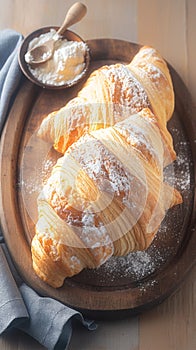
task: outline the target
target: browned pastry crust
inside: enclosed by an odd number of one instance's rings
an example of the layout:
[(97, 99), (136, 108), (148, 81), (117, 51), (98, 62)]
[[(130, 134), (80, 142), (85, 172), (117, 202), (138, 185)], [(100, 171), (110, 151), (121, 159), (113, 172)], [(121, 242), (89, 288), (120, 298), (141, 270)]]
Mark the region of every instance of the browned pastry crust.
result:
[(173, 153), (169, 156), (165, 151), (165, 143), (169, 133), (165, 125), (153, 114), (148, 107), (109, 127), (95, 130), (85, 134), (72, 144), (58, 161), (53, 170), (38, 199), (38, 209), (39, 217), (36, 227), (36, 233), (32, 242), (32, 250), (33, 266), (38, 276), (52, 286), (57, 287), (62, 285), (66, 277), (75, 275), (85, 268), (95, 268), (101, 265), (112, 255), (120, 256), (136, 250), (145, 250), (150, 245), (163, 219), (168, 208), (181, 203), (182, 199), (180, 193), (164, 182), (163, 177), (164, 164), (173, 159)]
[(76, 97), (69, 101), (66, 106), (57, 111), (52, 112), (43, 121), (38, 132), (39, 136), (48, 141), (52, 142), (57, 151), (64, 153), (71, 144), (81, 137), (84, 133), (111, 126), (135, 113), (139, 112), (144, 108), (149, 107), (158, 119), (161, 129), (162, 135), (165, 139), (164, 141), (165, 151), (168, 155), (170, 159), (165, 158), (166, 164), (175, 159), (175, 155), (171, 135), (165, 132), (166, 127), (166, 123), (170, 118), (173, 112), (174, 106), (174, 95), (172, 83), (169, 71), (166, 63), (157, 51), (153, 47), (143, 46), (128, 65), (118, 63), (110, 66), (104, 66), (94, 71), (87, 80), (85, 84)]
[(38, 276), (52, 286), (57, 287), (62, 285), (66, 277), (75, 275), (85, 268), (95, 268), (101, 265), (112, 255), (121, 256), (133, 251), (147, 249), (154, 238), (168, 208), (182, 202), (181, 194), (163, 181), (163, 168), (176, 158), (171, 135), (167, 129), (167, 122), (172, 115), (174, 107), (174, 94), (170, 74), (166, 63), (157, 51), (151, 47), (143, 46), (128, 65), (118, 64), (102, 67), (92, 73), (77, 96), (59, 110), (51, 113), (43, 120), (38, 133), (40, 137), (53, 143), (55, 149), (64, 154), (58, 161), (38, 198), (38, 221), (36, 225), (36, 233), (32, 242), (32, 250), (33, 266)]

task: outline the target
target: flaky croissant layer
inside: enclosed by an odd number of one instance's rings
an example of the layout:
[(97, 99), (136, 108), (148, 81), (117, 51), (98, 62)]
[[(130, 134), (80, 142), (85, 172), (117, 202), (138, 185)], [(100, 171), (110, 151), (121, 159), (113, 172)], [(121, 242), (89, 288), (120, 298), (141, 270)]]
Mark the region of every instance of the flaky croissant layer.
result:
[[(181, 194), (163, 182), (163, 172), (165, 157), (164, 142), (158, 121), (151, 110), (147, 108), (110, 127), (96, 130), (81, 136), (79, 140), (73, 143), (58, 161), (53, 170), (38, 199), (38, 209), (39, 217), (36, 227), (36, 233), (32, 242), (32, 249), (33, 265), (36, 272), (43, 280), (55, 287), (61, 286), (66, 277), (75, 275), (85, 268), (95, 268), (101, 265), (112, 255), (120, 256), (136, 250), (144, 250), (150, 245), (168, 208), (181, 202)], [(168, 133), (166, 128), (163, 133)]]
[(157, 51), (151, 47), (143, 46), (129, 64), (116, 64), (99, 68), (92, 73), (76, 97), (69, 101), (63, 108), (48, 115), (42, 122), (38, 132), (39, 137), (51, 142), (56, 150), (63, 154), (57, 162), (38, 199), (38, 221), (36, 225), (36, 233), (32, 241), (32, 252), (33, 266), (39, 277), (55, 288), (61, 286), (66, 278), (74, 275), (86, 268), (97, 268), (113, 255), (120, 256), (133, 251), (147, 249), (153, 240), (168, 209), (182, 202), (181, 194), (163, 181), (163, 168), (174, 160), (176, 156), (173, 146), (173, 140), (167, 129), (167, 121), (171, 118), (174, 108), (174, 95), (171, 77), (166, 63)]
[[(171, 118), (174, 108), (174, 96), (173, 87), (169, 71), (166, 63), (157, 51), (153, 48), (144, 45), (138, 52), (128, 65), (119, 63), (108, 66), (104, 66), (94, 71), (90, 76), (76, 97), (69, 101), (63, 108), (48, 115), (43, 121), (38, 132), (40, 137), (52, 143), (57, 151), (64, 153), (70, 145), (82, 136), (85, 132), (89, 132), (97, 129), (112, 126), (118, 122), (140, 111), (144, 108), (149, 107), (155, 115), (162, 129), (166, 128), (166, 122)], [(171, 135), (167, 133), (166, 146), (171, 155), (173, 148)]]

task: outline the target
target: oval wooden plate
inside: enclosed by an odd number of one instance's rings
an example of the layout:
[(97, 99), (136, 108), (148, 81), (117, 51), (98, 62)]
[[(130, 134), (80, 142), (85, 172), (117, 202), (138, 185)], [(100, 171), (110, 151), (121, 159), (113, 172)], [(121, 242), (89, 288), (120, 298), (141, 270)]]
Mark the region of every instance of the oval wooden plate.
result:
[[(169, 124), (169, 129), (173, 136), (175, 147), (178, 157), (172, 166), (166, 169), (165, 176), (168, 181), (173, 182), (174, 186), (180, 190), (183, 196), (183, 204), (169, 210), (153, 243), (147, 251), (133, 253), (121, 258), (112, 258), (100, 268), (96, 270), (85, 270), (75, 277), (67, 279), (61, 288), (55, 289), (42, 282), (33, 271), (32, 266), (30, 247), (30, 242), (34, 234), (34, 226), (36, 218), (36, 199), (43, 180), (58, 156), (51, 148), (36, 137), (36, 131), (44, 117), (50, 112), (64, 105), (70, 99), (76, 95), (84, 82), (68, 90), (54, 91), (42, 89), (24, 79), (9, 115), (1, 140), (1, 201), (2, 227), (8, 248), (18, 270), (25, 282), (40, 293), (57, 299), (66, 304), (82, 311), (87, 315), (94, 317), (110, 316), (114, 314), (136, 313), (144, 310), (160, 302), (177, 288), (195, 261), (196, 251), (196, 235), (194, 227), (195, 197), (194, 191), (195, 179), (195, 146), (194, 139), (196, 135), (193, 120), (190, 98), (186, 88), (176, 72), (170, 67), (175, 90), (176, 102), (175, 112)], [(109, 64), (120, 61), (128, 63), (139, 49), (139, 45), (119, 40), (99, 39), (87, 41), (91, 51), (91, 64), (90, 71), (104, 64)]]

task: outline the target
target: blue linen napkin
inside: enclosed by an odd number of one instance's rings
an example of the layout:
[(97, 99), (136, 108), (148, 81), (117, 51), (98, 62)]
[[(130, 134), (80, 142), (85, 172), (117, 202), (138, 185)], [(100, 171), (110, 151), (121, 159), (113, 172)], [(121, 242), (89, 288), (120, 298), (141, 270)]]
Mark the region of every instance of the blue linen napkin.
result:
[[(38, 294), (23, 282), (15, 269), (8, 251), (3, 241), (3, 236), (0, 231), (0, 334), (12, 327), (18, 328), (24, 331), (33, 337), (49, 350), (67, 349), (72, 333), (72, 321), (81, 322), (88, 330), (92, 330), (96, 329), (96, 324), (90, 320), (85, 320), (81, 313), (68, 307), (61, 303), (51, 298), (39, 296)], [(15, 96), (19, 87), (23, 76), (18, 63), (18, 50), (23, 37), (18, 33), (10, 29), (0, 30), (0, 135), (2, 130)]]
[(12, 103), (16, 92), (20, 82), (22, 75), (18, 62), (17, 52), (20, 44), (23, 38), (20, 34), (8, 29), (9, 30), (4, 30), (0, 31), (0, 134), (1, 134), (6, 118), (7, 114)]

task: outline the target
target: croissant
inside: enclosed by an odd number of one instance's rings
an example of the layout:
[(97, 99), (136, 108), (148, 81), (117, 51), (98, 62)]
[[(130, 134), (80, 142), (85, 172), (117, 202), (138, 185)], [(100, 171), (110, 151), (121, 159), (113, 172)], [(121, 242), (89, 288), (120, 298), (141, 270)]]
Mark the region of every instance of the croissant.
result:
[[(38, 220), (36, 226), (36, 233), (31, 244), (33, 266), (38, 276), (50, 285), (56, 288), (61, 286), (66, 278), (77, 274), (85, 268), (95, 268), (101, 265), (112, 256), (121, 256), (137, 250), (146, 250), (153, 240), (166, 213), (169, 208), (182, 202), (181, 196), (179, 192), (164, 182), (163, 175), (165, 160), (165, 141), (169, 138), (167, 129), (160, 120), (149, 108), (145, 108), (116, 123), (108, 123), (113, 125), (103, 128), (96, 128), (82, 135), (70, 145), (63, 155), (59, 158), (41, 192), (38, 198)], [(165, 107), (165, 112), (161, 114), (165, 124), (169, 114), (169, 108)], [(94, 75), (92, 79), (99, 76)]]
[(114, 125), (118, 122), (140, 111), (144, 108), (150, 108), (157, 118), (160, 125), (161, 134), (164, 138), (165, 156), (165, 166), (175, 159), (175, 153), (171, 135), (167, 132), (166, 123), (170, 118), (174, 109), (174, 96), (173, 87), (169, 71), (166, 63), (158, 52), (153, 47), (143, 46), (128, 65), (119, 63), (108, 66), (104, 66), (92, 72), (90, 76), (76, 97), (71, 100), (63, 107), (59, 110), (51, 113), (44, 119), (38, 131), (38, 135), (42, 138), (54, 144), (54, 148), (59, 152), (64, 153), (68, 147), (81, 137), (84, 133)]

